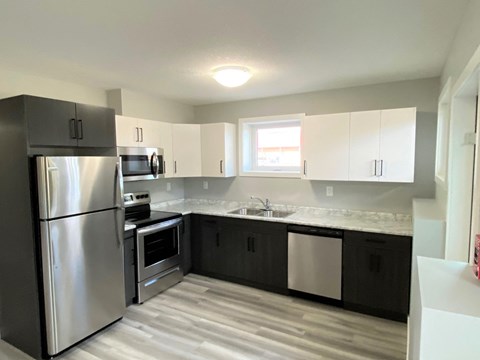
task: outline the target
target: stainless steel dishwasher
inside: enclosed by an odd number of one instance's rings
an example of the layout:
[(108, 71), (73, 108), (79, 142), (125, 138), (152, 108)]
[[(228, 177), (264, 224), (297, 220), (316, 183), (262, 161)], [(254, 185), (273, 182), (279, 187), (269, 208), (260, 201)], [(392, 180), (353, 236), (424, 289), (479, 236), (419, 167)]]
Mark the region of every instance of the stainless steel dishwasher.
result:
[(290, 225), (288, 228), (288, 288), (294, 290), (339, 300), (342, 298), (342, 247), (343, 231), (337, 230), (304, 226)]

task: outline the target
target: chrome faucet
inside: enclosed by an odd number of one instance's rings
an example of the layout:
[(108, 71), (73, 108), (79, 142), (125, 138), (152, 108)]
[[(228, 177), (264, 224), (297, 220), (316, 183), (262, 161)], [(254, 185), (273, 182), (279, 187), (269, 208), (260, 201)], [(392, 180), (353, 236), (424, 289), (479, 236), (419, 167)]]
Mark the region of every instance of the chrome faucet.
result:
[(260, 201), (264, 207), (264, 210), (268, 210), (267, 211), (271, 210), (271, 204), (268, 198), (266, 198), (265, 202), (260, 198), (254, 196), (250, 196), (250, 199), (254, 199)]

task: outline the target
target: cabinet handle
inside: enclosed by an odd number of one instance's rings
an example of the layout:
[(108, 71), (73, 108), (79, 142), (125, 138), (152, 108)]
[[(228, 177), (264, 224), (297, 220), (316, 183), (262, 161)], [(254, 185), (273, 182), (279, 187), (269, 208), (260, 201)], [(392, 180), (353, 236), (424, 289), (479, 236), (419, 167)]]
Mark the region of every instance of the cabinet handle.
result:
[(176, 175), (177, 171), (177, 163), (178, 162), (174, 161), (174, 172)]
[(140, 130), (140, 142), (143, 142), (143, 128), (139, 128)]
[(365, 241), (367, 242), (381, 244), (385, 244), (386, 242), (386, 240), (376, 239), (366, 239)]
[(303, 172), (305, 177), (307, 174), (307, 162), (308, 161), (304, 160), (304, 171)]
[(383, 167), (384, 161), (382, 160), (380, 160), (380, 175), (379, 175), (380, 177), (383, 176)]
[(249, 236), (247, 239), (247, 251), (250, 252), (250, 242), (251, 238)]
[(251, 248), (253, 253), (255, 253), (255, 239), (253, 236), (251, 239)]
[(83, 121), (80, 119), (78, 119), (78, 128), (79, 126), (78, 135), (78, 139), (83, 139)]
[(75, 119), (71, 118), (73, 119), (70, 119), (70, 136), (72, 139), (76, 139), (77, 137), (77, 130), (75, 122)]
[(136, 131), (136, 138), (135, 142), (139, 142), (139, 128), (137, 127), (135, 127)]
[(374, 176), (378, 176), (377, 169), (377, 160), (373, 160), (374, 162)]
[(223, 174), (223, 160), (220, 160), (220, 173)]
[(167, 162), (163, 161), (163, 173), (166, 174), (166, 163)]
[(216, 234), (216, 246), (219, 247), (220, 245), (220, 239), (218, 231)]

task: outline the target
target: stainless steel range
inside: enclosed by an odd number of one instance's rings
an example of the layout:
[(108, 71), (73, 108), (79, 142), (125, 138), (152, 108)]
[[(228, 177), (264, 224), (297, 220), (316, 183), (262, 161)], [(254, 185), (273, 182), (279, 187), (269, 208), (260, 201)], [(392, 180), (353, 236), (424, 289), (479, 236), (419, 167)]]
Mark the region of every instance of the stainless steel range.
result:
[(150, 196), (148, 192), (124, 193), (125, 213), (126, 224), (135, 224), (136, 274), (136, 303), (142, 303), (162, 291), (183, 280), (183, 271), (181, 261), (181, 247), (180, 230), (182, 222), (182, 215), (177, 213), (154, 211), (150, 207)]

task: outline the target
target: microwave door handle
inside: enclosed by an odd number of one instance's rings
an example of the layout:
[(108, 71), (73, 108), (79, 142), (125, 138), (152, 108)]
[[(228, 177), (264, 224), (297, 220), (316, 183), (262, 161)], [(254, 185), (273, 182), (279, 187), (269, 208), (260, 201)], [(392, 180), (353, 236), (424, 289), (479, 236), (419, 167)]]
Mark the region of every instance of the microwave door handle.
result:
[(159, 172), (159, 162), (157, 154), (154, 152), (151, 157), (150, 163), (151, 165), (151, 172), (154, 177), (157, 177)]

